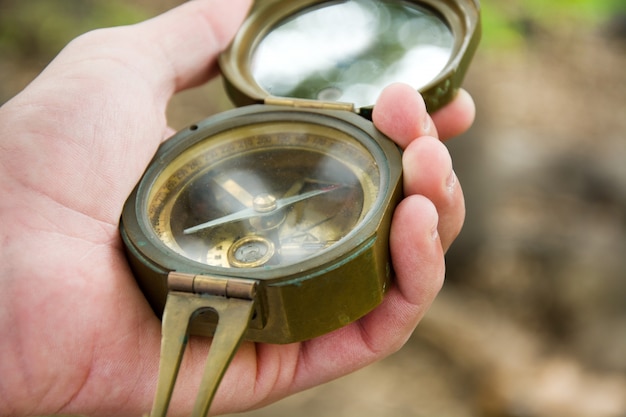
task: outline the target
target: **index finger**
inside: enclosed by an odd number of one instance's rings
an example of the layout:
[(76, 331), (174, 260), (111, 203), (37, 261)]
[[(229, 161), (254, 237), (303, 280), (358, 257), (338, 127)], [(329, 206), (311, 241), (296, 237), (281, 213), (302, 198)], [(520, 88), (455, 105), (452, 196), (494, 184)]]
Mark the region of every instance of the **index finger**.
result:
[(431, 115), (432, 119), (438, 130), (440, 139), (444, 141), (462, 134), (468, 130), (474, 122), (476, 110), (474, 102), (470, 94), (465, 90), (461, 89), (453, 101), (443, 108)]

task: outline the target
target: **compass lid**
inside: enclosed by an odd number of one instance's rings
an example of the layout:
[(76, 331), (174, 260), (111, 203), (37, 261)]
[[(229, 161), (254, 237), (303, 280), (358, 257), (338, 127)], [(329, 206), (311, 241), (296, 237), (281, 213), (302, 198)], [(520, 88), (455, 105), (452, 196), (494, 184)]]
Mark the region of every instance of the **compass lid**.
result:
[(257, 0), (251, 12), (229, 48), (220, 56), (220, 64), (228, 93), (237, 106), (286, 100), (300, 102), (317, 102), (317, 106), (351, 109), (368, 116), (382, 89), (393, 82), (403, 82), (413, 86), (423, 94), (429, 111), (433, 112), (451, 100), (459, 89), (480, 37), (480, 8), (478, 0), (348, 0), (341, 1), (314, 0)]

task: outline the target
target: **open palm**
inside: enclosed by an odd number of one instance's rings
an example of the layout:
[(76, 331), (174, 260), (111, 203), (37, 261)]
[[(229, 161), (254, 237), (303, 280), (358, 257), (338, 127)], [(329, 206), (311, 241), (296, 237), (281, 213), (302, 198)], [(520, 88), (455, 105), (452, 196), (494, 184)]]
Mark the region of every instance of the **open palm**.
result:
[[(73, 41), (30, 86), (0, 109), (0, 260), (4, 268), (0, 281), (0, 415), (75, 413), (94, 415), (139, 415), (150, 410), (156, 384), (160, 339), (160, 323), (141, 294), (127, 265), (118, 231), (121, 208), (161, 142), (171, 134), (164, 114), (173, 93), (203, 83), (216, 71), (215, 57), (228, 43), (249, 7), (249, 0), (201, 0), (188, 3), (161, 16), (138, 25), (92, 32)], [(440, 288), (444, 274), (443, 254), (462, 226), (464, 212), (462, 193), (453, 173), (450, 158), (437, 136), (435, 124), (443, 138), (465, 131), (474, 117), (471, 101), (464, 92), (455, 103), (434, 116), (434, 123), (426, 113), (420, 96), (405, 86), (395, 85), (384, 92), (373, 116), (377, 126), (404, 147), (405, 198), (396, 211), (391, 234), (392, 256), (398, 278), (381, 306), (358, 322), (312, 341), (284, 346), (243, 343), (221, 385), (211, 412), (234, 412), (267, 403), (354, 370), (383, 357), (402, 346)], [(171, 409), (173, 415), (190, 414), (210, 339), (198, 338), (190, 342)]]

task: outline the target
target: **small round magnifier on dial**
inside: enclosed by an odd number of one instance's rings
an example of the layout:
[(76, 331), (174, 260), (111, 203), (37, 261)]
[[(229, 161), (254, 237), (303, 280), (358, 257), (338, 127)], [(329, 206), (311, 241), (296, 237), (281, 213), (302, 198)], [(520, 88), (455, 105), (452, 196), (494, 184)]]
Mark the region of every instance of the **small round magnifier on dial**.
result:
[(393, 82), (407, 82), (423, 94), (429, 111), (435, 111), (455, 97), (476, 47), (480, 32), (480, 8), (476, 0), (429, 0), (257, 1), (232, 44), (219, 58), (227, 92), (239, 108), (210, 117), (170, 137), (160, 148), (123, 208), (120, 231), (138, 284), (157, 315), (162, 318), (162, 345), (158, 384), (151, 416), (166, 416), (188, 334), (214, 337), (192, 416), (205, 416), (221, 379), (241, 340), (282, 344), (306, 340), (332, 331), (364, 316), (381, 302), (392, 278), (388, 244), (391, 216), (401, 197), (401, 151), (369, 121), (374, 102), (383, 88)]

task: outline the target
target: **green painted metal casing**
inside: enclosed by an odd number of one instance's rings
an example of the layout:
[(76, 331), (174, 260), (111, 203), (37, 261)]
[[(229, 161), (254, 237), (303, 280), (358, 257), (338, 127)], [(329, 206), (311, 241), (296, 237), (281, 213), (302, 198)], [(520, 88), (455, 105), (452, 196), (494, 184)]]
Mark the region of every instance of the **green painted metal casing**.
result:
[[(401, 154), (396, 145), (377, 131), (370, 122), (353, 113), (342, 111), (295, 109), (264, 105), (249, 106), (219, 114), (179, 133), (162, 145), (143, 178), (127, 201), (121, 220), (121, 234), (126, 247), (130, 265), (143, 292), (158, 316), (162, 315), (168, 290), (168, 273), (173, 272), (210, 276), (219, 279), (241, 278), (257, 281), (256, 310), (244, 337), (248, 340), (281, 344), (305, 340), (330, 332), (362, 317), (379, 304), (391, 282), (392, 270), (389, 253), (389, 234), (392, 214), (401, 197)], [(247, 123), (266, 122), (273, 119), (319, 123), (345, 131), (356, 137), (372, 137), (365, 145), (377, 158), (381, 176), (381, 193), (375, 208), (353, 234), (324, 254), (297, 264), (272, 268), (237, 269), (212, 267), (188, 261), (162, 244), (147, 222), (145, 200), (152, 180), (179, 151), (217, 132)], [(192, 327), (192, 334), (211, 335), (216, 327), (216, 317), (209, 314), (196, 317)]]

